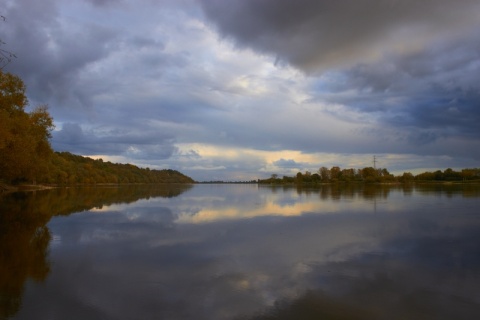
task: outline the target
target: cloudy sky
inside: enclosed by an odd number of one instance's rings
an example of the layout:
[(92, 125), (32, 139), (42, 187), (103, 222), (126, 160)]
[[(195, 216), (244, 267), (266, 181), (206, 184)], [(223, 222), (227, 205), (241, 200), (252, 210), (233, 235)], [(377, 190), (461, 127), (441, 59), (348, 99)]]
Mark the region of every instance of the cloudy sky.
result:
[(129, 162), (143, 167), (176, 169), (198, 180), (245, 180), (268, 177), (273, 173), (291, 175), (308, 170), (314, 172), (320, 167), (360, 168), (373, 165), (373, 156), (377, 155), (378, 165), (394, 173), (480, 166), (480, 2), (476, 0), (228, 0), (5, 0), (0, 6), (0, 14), (7, 18), (0, 25), (1, 48), (14, 52), (18, 57), (3, 70), (19, 75), (25, 81), (31, 106), (48, 104), (56, 125), (51, 143), (55, 149), (116, 162)]

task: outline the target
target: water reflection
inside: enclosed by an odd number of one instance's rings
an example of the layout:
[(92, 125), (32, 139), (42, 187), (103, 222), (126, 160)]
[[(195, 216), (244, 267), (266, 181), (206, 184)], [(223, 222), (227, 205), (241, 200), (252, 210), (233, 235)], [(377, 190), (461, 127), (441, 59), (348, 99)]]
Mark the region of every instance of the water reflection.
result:
[[(39, 282), (45, 281), (51, 268), (48, 256), (48, 249), (52, 236), (47, 224), (53, 216), (65, 215), (94, 208), (98, 208), (115, 203), (131, 203), (143, 199), (148, 199), (152, 197), (175, 197), (192, 187), (188, 185), (177, 185), (172, 187), (162, 186), (146, 186), (98, 188), (70, 188), (21, 193), (22, 192), (11, 193), (0, 196), (0, 319), (8, 319), (17, 313), (21, 306), (25, 282), (29, 279)], [(59, 241), (58, 236), (54, 240)]]
[[(179, 213), (176, 222), (181, 223), (209, 223), (222, 220), (235, 220), (259, 217), (278, 216), (288, 217), (299, 216), (310, 213), (321, 214), (350, 211), (350, 212), (377, 213), (377, 206), (382, 206), (382, 212), (398, 212), (409, 208), (408, 198), (416, 194), (427, 196), (442, 196), (450, 198), (455, 196), (464, 197), (480, 197), (479, 187), (464, 185), (420, 185), (416, 187), (412, 185), (347, 185), (324, 185), (314, 188), (286, 186), (238, 186), (234, 195), (224, 192), (225, 188), (221, 185), (205, 186), (201, 189), (195, 189), (195, 195), (189, 195), (189, 201), (199, 204)], [(206, 194), (201, 194), (199, 190), (204, 190)], [(394, 201), (386, 201), (390, 199), (395, 198)], [(432, 201), (430, 205), (436, 205)]]
[(381, 185), (375, 184), (327, 184), (314, 187), (297, 186), (297, 187), (287, 185), (285, 186), (272, 186), (260, 185), (261, 188), (271, 189), (273, 193), (295, 190), (299, 194), (320, 194), (322, 199), (336, 199), (360, 197), (366, 199), (383, 198), (387, 198), (392, 191), (403, 193), (405, 195), (412, 195), (414, 192), (429, 195), (438, 194), (436, 195), (452, 196), (459, 195), (463, 197), (476, 197), (480, 196), (480, 189), (478, 184), (456, 184), (452, 183), (448, 184), (425, 183), (423, 184), (385, 184)]
[(51, 271), (41, 284), (28, 280), (24, 290), (23, 305), (14, 319), (274, 319), (413, 319), (468, 319), (480, 313), (480, 259), (478, 252), (480, 241), (480, 223), (477, 213), (480, 199), (460, 189), (447, 193), (424, 189), (395, 187), (343, 189), (333, 186), (317, 189), (268, 188), (251, 185), (200, 185), (190, 188), (177, 197), (150, 197), (124, 205), (114, 200), (78, 214), (57, 216), (47, 223), (52, 239), (49, 254), (44, 258)]
[(28, 278), (38, 281), (43, 281), (47, 277), (50, 267), (47, 257), (47, 250), (51, 236), (46, 224), (50, 217), (48, 211), (36, 210), (36, 206), (33, 206), (35, 195), (17, 193), (1, 199), (0, 210), (0, 318), (5, 319), (14, 315), (20, 309), (24, 283)]

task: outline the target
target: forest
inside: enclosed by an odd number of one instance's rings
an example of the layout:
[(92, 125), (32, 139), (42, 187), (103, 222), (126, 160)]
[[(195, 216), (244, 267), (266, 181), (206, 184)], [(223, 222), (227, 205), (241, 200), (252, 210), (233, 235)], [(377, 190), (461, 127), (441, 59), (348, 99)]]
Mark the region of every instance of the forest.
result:
[(331, 183), (341, 182), (346, 183), (353, 182), (376, 183), (411, 183), (415, 182), (419, 183), (424, 182), (480, 182), (480, 168), (464, 169), (460, 171), (456, 171), (450, 168), (443, 171), (439, 170), (432, 172), (425, 172), (415, 175), (409, 172), (405, 172), (401, 175), (396, 176), (392, 174), (385, 168), (378, 168), (368, 167), (361, 169), (341, 169), (338, 165), (331, 168), (321, 167), (315, 174), (307, 171), (305, 173), (299, 172), (294, 177), (288, 176), (284, 176), (280, 178), (277, 174), (273, 174), (269, 179), (259, 179), (257, 183), (266, 184), (308, 184)]
[(69, 185), (76, 184), (121, 184), (144, 183), (194, 183), (193, 179), (175, 170), (167, 169), (161, 170), (157, 170), (146, 168), (140, 168), (131, 164), (125, 164), (105, 162), (101, 159), (96, 160), (86, 157), (76, 155), (66, 152), (56, 152), (51, 155), (50, 163), (45, 172), (39, 174), (40, 181), (45, 184)]
[(25, 86), (22, 80), (18, 77), (9, 73), (4, 73), (0, 68), (0, 183), (5, 185), (16, 184), (68, 185), (79, 184), (120, 184), (143, 183), (194, 183), (193, 179), (175, 170), (155, 170), (147, 168), (140, 168), (134, 165), (105, 162), (101, 159), (96, 160), (65, 152), (53, 152), (49, 140), (54, 127), (53, 120), (48, 111), (47, 106), (41, 106), (34, 108), (32, 112), (27, 112), (28, 100), (25, 93)]

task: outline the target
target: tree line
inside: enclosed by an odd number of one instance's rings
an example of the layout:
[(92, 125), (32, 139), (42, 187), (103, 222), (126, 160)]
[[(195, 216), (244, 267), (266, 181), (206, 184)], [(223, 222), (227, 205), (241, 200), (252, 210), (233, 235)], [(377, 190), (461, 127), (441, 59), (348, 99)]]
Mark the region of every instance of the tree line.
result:
[(140, 168), (134, 165), (105, 162), (101, 159), (95, 160), (65, 152), (53, 152), (49, 140), (54, 127), (53, 120), (48, 111), (47, 106), (41, 106), (34, 108), (32, 112), (27, 112), (28, 100), (25, 93), (26, 88), (22, 80), (17, 76), (3, 72), (0, 68), (0, 183), (13, 184), (23, 183), (68, 185), (75, 184), (118, 183), (193, 183), (193, 179), (175, 170), (151, 170), (147, 168)]
[(324, 183), (347, 182), (384, 183), (396, 183), (448, 181), (448, 182), (461, 181), (480, 181), (480, 168), (463, 169), (459, 172), (449, 168), (443, 171), (439, 170), (432, 172), (425, 172), (415, 175), (409, 172), (405, 172), (401, 175), (396, 176), (392, 174), (385, 168), (380, 168), (366, 167), (362, 169), (355, 169), (353, 168), (343, 169), (337, 166), (335, 166), (329, 169), (325, 167), (321, 167), (317, 172), (313, 173), (309, 171), (299, 172), (294, 176), (286, 176), (280, 177), (276, 174), (272, 174), (270, 178), (266, 179), (259, 179), (257, 183), (266, 184), (315, 184)]
[(76, 184), (103, 184), (107, 183), (114, 184), (149, 183), (194, 183), (193, 179), (175, 170), (168, 169), (158, 170), (146, 168), (140, 168), (131, 164), (125, 164), (105, 162), (101, 159), (96, 160), (72, 154), (68, 152), (55, 152), (51, 158), (50, 170), (45, 171), (41, 181), (47, 184), (69, 185)]

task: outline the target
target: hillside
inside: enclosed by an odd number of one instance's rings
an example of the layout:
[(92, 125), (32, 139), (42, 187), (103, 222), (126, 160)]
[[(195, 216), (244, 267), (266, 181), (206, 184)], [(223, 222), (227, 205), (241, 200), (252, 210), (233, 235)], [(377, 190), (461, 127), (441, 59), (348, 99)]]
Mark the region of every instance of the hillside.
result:
[(147, 168), (140, 168), (131, 164), (122, 164), (109, 162), (105, 162), (101, 159), (96, 160), (72, 154), (68, 152), (55, 152), (52, 156), (47, 170), (43, 174), (39, 175), (38, 183), (63, 185), (80, 184), (105, 184), (109, 183), (114, 184), (143, 183), (194, 183), (193, 179), (175, 170), (168, 169), (160, 170), (155, 170)]

